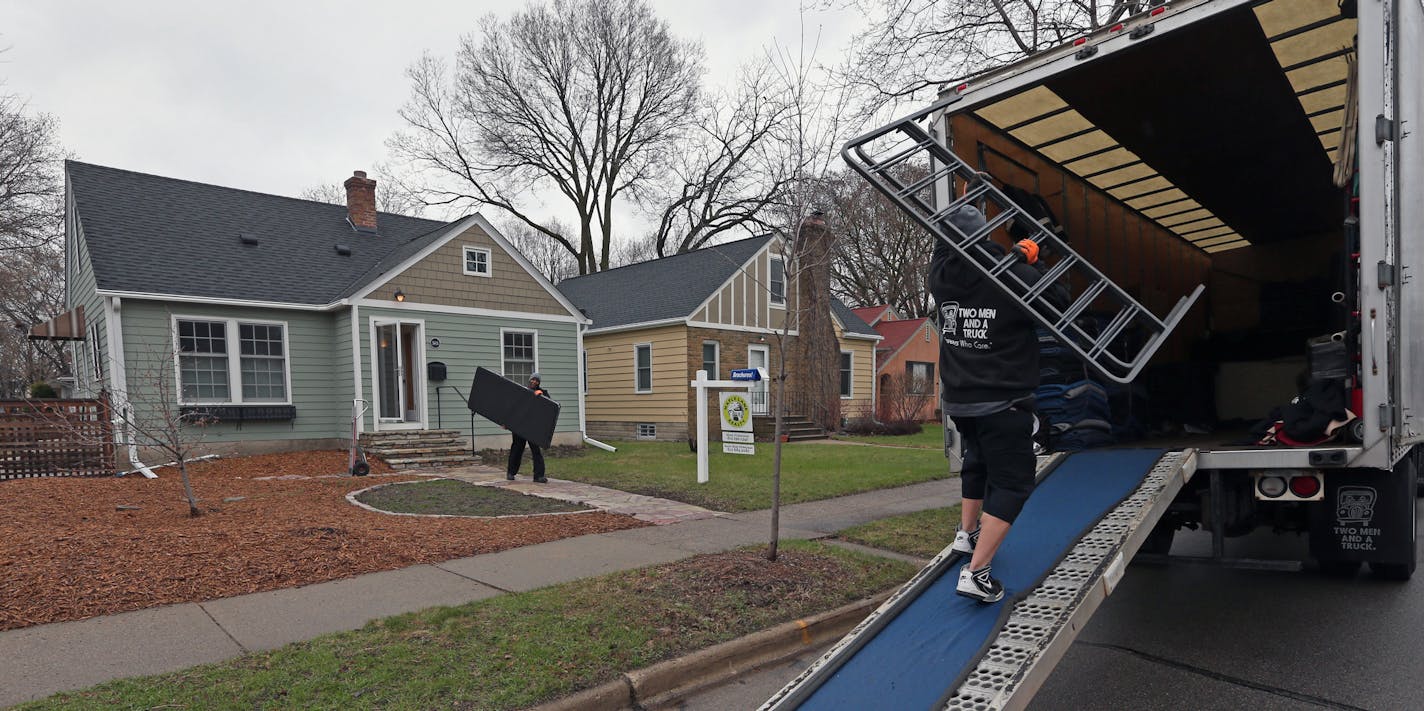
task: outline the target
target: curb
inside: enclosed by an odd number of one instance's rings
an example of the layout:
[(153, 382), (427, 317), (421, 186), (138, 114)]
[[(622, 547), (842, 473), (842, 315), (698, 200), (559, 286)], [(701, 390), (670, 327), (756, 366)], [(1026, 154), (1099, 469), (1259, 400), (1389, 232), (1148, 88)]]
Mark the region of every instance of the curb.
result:
[(671, 707), (691, 693), (725, 683), (759, 667), (788, 658), (822, 641), (833, 641), (850, 631), (892, 594), (892, 590), (805, 619), (788, 622), (642, 669), (622, 674), (617, 679), (535, 707), (533, 711), (554, 711), (652, 709)]

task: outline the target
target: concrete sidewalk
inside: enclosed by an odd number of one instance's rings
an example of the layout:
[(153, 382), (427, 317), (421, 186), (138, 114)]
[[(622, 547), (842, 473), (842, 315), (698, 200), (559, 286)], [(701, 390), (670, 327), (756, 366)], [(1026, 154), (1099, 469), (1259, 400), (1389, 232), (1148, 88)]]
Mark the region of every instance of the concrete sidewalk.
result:
[[(454, 605), (511, 592), (525, 591), (582, 578), (766, 542), (769, 536), (770, 510), (687, 519), (669, 524), (561, 540), (489, 554), (370, 574), (297, 588), (156, 608), (89, 619), (0, 632), (0, 707), (114, 679), (168, 672), (363, 626), (369, 620), (441, 605)], [(951, 505), (959, 500), (959, 479), (950, 479), (782, 507), (781, 532), (783, 539), (823, 538), (847, 527), (890, 516)]]

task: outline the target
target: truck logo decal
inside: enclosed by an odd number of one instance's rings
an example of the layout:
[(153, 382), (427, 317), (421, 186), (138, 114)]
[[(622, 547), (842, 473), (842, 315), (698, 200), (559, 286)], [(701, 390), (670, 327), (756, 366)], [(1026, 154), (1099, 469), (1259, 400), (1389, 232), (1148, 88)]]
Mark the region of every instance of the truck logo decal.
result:
[(948, 338), (956, 337), (958, 332), (958, 320), (959, 306), (957, 302), (951, 302), (940, 305), (941, 323), (941, 332), (943, 337)]
[(1377, 493), (1374, 488), (1362, 486), (1344, 486), (1337, 491), (1337, 502), (1336, 517), (1338, 526), (1347, 526), (1351, 525), (1368, 526), (1372, 520)]

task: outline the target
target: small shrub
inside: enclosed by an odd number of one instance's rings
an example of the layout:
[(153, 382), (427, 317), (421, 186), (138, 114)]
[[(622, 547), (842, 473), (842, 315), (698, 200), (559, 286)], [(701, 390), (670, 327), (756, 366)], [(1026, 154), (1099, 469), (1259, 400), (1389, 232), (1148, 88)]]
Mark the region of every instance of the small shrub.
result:
[(868, 418), (858, 418), (848, 421), (845, 430), (847, 434), (856, 435), (881, 436), (896, 436), (918, 434), (923, 430), (922, 426), (918, 423), (910, 421), (894, 422), (881, 422)]
[(29, 394), (31, 398), (39, 399), (44, 398), (57, 398), (58, 396), (54, 388), (49, 383), (42, 381), (32, 383), (29, 389)]

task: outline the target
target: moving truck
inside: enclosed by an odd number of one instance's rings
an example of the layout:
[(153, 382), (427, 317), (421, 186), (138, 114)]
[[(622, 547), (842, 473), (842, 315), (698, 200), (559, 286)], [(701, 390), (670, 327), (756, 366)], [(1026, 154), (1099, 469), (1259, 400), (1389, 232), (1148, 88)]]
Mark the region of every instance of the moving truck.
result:
[[(1354, 574), (1364, 562), (1380, 577), (1407, 579), (1416, 561), (1415, 498), (1424, 462), (1424, 149), (1424, 2), (1417, 0), (1185, 0), (1151, 6), (1122, 22), (958, 85), (944, 87), (936, 104), (904, 120), (915, 124), (1028, 211), (1032, 201), (1075, 252), (1134, 300), (1155, 314), (1178, 310), (1145, 368), (1108, 385), (1119, 442), (1198, 450), (1198, 473), (1173, 502), (1146, 549), (1167, 552), (1174, 531), (1184, 526), (1212, 530), (1214, 554), (1225, 558), (1226, 540), (1261, 528), (1309, 534), (1310, 555), (1326, 573)], [(960, 175), (935, 179), (936, 159), (910, 157), (903, 170), (926, 170), (931, 180), (904, 179), (880, 188), (903, 205), (949, 206), (972, 185)], [(1267, 446), (1253, 424), (1310, 413), (1322, 397), (1348, 409), (1355, 419), (1337, 422), (1323, 442), (1280, 436)], [(903, 135), (883, 130), (847, 148), (847, 155), (878, 155), (864, 146)], [(882, 164), (856, 168), (871, 181), (894, 171)], [(1305, 392), (1317, 383), (1291, 415), (1278, 410)], [(930, 182), (932, 194), (919, 204), (911, 193)], [(920, 216), (928, 228), (937, 214), (931, 207)], [(1199, 285), (1206, 287), (1194, 302), (1182, 299)]]

